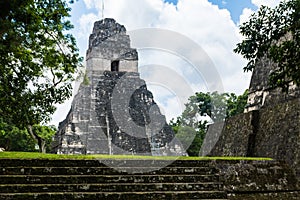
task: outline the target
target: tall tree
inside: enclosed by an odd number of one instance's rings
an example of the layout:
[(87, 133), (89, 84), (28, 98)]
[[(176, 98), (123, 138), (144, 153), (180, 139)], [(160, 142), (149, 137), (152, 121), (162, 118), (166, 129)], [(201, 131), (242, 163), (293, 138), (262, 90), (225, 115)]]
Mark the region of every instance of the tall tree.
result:
[(9, 125), (4, 122), (0, 122), (0, 147), (5, 149), (5, 151), (24, 151), (29, 152), (36, 151), (35, 148), (35, 141), (30, 136), (27, 132), (26, 130), (21, 130), (18, 128), (14, 126)]
[(244, 68), (245, 71), (252, 71), (260, 59), (266, 58), (272, 61), (276, 66), (275, 70), (270, 73), (270, 85), (274, 87), (280, 87), (287, 91), (291, 81), (299, 86), (300, 84), (300, 0), (289, 0), (287, 1), (282, 1), (278, 6), (273, 9), (265, 6), (260, 7), (260, 9), (250, 17), (249, 21), (243, 23), (240, 27), (240, 32), (246, 38), (240, 43), (238, 43), (234, 51), (244, 56), (248, 61), (247, 65)]
[[(26, 129), (22, 130), (15, 126), (4, 123), (6, 122), (0, 121), (0, 147), (5, 149), (7, 151), (23, 151), (28, 152), (37, 151), (36, 148), (37, 143), (36, 142), (30, 135)], [(33, 131), (40, 137), (44, 139), (47, 152), (50, 152), (51, 148), (52, 137), (53, 137), (56, 131), (56, 128), (51, 126), (46, 126), (34, 125), (33, 127)]]
[(224, 93), (220, 94), (216, 92), (210, 93), (206, 93), (200, 92), (190, 97), (182, 114), (176, 119), (171, 120), (170, 125), (173, 129), (175, 133), (177, 138), (181, 141), (183, 145), (186, 149), (189, 156), (198, 156), (199, 152), (205, 136), (208, 123), (212, 123), (225, 120), (227, 118), (243, 112), (247, 102), (248, 93), (247, 89), (242, 95), (238, 96), (233, 93)]
[(48, 121), (55, 110), (55, 104), (61, 103), (71, 96), (73, 80), (82, 60), (79, 56), (74, 37), (67, 32), (73, 27), (68, 19), (70, 10), (67, 2), (63, 0), (2, 0), (0, 3), (1, 10), (0, 15), (0, 117), (6, 123), (22, 129), (26, 128), (28, 132), (38, 143), (41, 151), (45, 152), (45, 140), (36, 133), (33, 127), (36, 124), (44, 123)]

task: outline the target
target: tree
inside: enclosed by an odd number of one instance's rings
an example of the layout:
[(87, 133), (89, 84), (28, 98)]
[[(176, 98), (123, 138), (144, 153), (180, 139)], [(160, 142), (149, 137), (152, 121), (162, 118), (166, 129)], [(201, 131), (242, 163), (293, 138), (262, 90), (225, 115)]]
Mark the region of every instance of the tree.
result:
[(45, 152), (49, 152), (53, 149), (51, 149), (51, 145), (53, 137), (55, 134), (57, 130), (55, 126), (48, 126), (34, 125), (33, 127), (33, 131), (46, 142), (43, 144), (46, 146), (42, 147), (47, 151)]
[(226, 118), (236, 115), (240, 113), (243, 113), (245, 107), (247, 103), (248, 95), (248, 90), (245, 90), (243, 94), (238, 96), (235, 96), (237, 95), (233, 93), (227, 94), (228, 98), (227, 101)]
[(266, 58), (272, 61), (276, 66), (275, 70), (270, 73), (270, 85), (274, 87), (280, 87), (287, 92), (290, 83), (293, 82), (299, 86), (300, 84), (300, 0), (290, 0), (281, 2), (278, 6), (273, 9), (263, 6), (255, 13), (251, 16), (248, 22), (243, 23), (240, 27), (240, 32), (245, 38), (242, 42), (237, 44), (237, 47), (233, 50), (237, 53), (239, 53), (249, 61), (244, 68), (245, 71), (252, 71), (255, 67), (258, 61), (263, 58)]
[(68, 19), (70, 9), (64, 0), (25, 0), (21, 1), (17, 0), (2, 0), (0, 3), (1, 10), (0, 15), (0, 116), (5, 123), (18, 128), (22, 130), (26, 128), (28, 132), (38, 144), (41, 152), (45, 152), (45, 140), (35, 132), (34, 125), (48, 122), (55, 109), (55, 104), (63, 102), (71, 96), (73, 80), (82, 60), (79, 56), (74, 37), (66, 32), (73, 27)]
[(225, 120), (227, 118), (243, 112), (247, 102), (248, 92), (247, 89), (241, 96), (237, 96), (233, 93), (224, 93), (220, 94), (216, 92), (210, 93), (204, 93), (200, 92), (190, 97), (182, 114), (177, 119), (173, 119), (170, 121), (170, 125), (174, 131), (177, 138), (181, 141), (187, 152), (189, 156), (198, 156), (199, 152), (205, 136), (208, 123), (212, 123)]
[(175, 122), (171, 120), (170, 124), (172, 127), (176, 135), (176, 137), (182, 144), (184, 149), (186, 149), (187, 154), (190, 156), (198, 156), (204, 139), (205, 133), (205, 125), (207, 124), (203, 123), (201, 124), (203, 127), (195, 129), (189, 126), (183, 125), (178, 120)]
[(5, 149), (5, 151), (22, 151), (31, 152), (36, 151), (35, 148), (35, 141), (30, 136), (27, 132), (26, 130), (21, 130), (15, 126), (11, 126), (3, 122), (0, 122), (0, 147)]
[[(36, 142), (30, 135), (26, 129), (21, 130), (18, 127), (9, 125), (2, 121), (0, 121), (0, 147), (5, 149), (7, 151), (21, 151), (30, 152), (37, 151), (36, 148), (37, 143)], [(49, 153), (51, 149), (52, 136), (53, 137), (57, 129), (51, 126), (45, 126), (35, 125), (33, 126), (33, 130), (37, 135), (38, 133), (39, 137), (43, 138), (45, 142), (45, 148)]]

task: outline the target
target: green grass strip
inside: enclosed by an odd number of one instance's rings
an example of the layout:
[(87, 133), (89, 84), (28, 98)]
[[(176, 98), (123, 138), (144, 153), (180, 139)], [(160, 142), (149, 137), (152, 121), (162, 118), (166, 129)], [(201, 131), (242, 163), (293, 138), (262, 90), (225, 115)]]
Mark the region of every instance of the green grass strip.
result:
[(91, 160), (95, 159), (110, 160), (116, 159), (123, 160), (133, 159), (140, 160), (273, 160), (270, 158), (247, 157), (186, 157), (180, 156), (182, 157), (170, 156), (148, 156), (126, 155), (67, 155), (49, 154), (35, 153), (37, 152), (31, 153), (33, 152), (0, 152), (0, 159), (51, 159), (62, 160), (66, 159), (85, 160)]

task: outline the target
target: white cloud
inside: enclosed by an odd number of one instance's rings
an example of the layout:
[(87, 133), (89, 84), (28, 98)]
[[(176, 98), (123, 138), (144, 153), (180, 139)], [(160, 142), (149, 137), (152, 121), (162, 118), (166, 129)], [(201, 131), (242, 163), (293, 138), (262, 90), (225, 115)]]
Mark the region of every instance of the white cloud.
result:
[(87, 8), (90, 9), (94, 6), (94, 0), (83, 0)]
[(270, 7), (274, 7), (278, 5), (282, 0), (252, 0), (252, 3), (257, 6), (260, 7), (262, 5), (268, 6)]
[(175, 94), (167, 88), (163, 87), (160, 85), (149, 83), (147, 86), (148, 90), (153, 91), (155, 91), (154, 98), (155, 102), (156, 102), (160, 109), (161, 113), (165, 115), (167, 120), (168, 121), (179, 116), (183, 112), (184, 108), (184, 106), (181, 101), (176, 94)]
[(95, 21), (99, 20), (99, 17), (93, 13), (88, 13), (90, 14), (86, 14), (82, 15), (78, 22), (81, 30), (78, 35), (80, 40), (87, 40), (88, 37), (89, 39), (89, 35), (92, 31), (93, 25)]
[[(105, 0), (105, 6), (104, 17), (110, 17), (116, 19), (120, 23), (126, 25), (126, 28), (130, 30), (138, 28), (150, 27), (154, 24), (156, 24), (163, 6), (164, 5), (162, 0), (125, 0), (127, 1), (121, 0)], [(97, 5), (97, 8), (100, 12), (101, 10), (100, 1)]]
[[(256, 5), (258, 8), (263, 5), (266, 6), (274, 8), (276, 6), (282, 1), (280, 0), (252, 0), (252, 4)], [(241, 24), (247, 21), (248, 21), (249, 17), (256, 11), (249, 8), (244, 8), (242, 13), (240, 17), (239, 24)]]
[(244, 60), (233, 52), (235, 44), (239, 42), (241, 38), (238, 33), (238, 29), (231, 19), (230, 14), (227, 10), (221, 10), (217, 7), (206, 1), (193, 1), (183, 0), (178, 2), (177, 9), (171, 9), (172, 11), (170, 15), (169, 12), (163, 12), (160, 21), (159, 27), (173, 30), (185, 35), (198, 43), (206, 52), (223, 78), (223, 82), (226, 91), (238, 92), (247, 88), (248, 84), (237, 86), (236, 88), (226, 87), (232, 83), (227, 83), (225, 77), (231, 76), (238, 73), (241, 77), (243, 73), (242, 68), (244, 64)]
[(240, 16), (239, 24), (243, 24), (243, 23), (248, 21), (250, 16), (254, 13), (254, 11), (248, 8), (244, 8), (242, 14)]
[(83, 0), (84, 3), (87, 9), (91, 9), (95, 8), (100, 11), (102, 11), (102, 8), (106, 6), (103, 5), (105, 5), (105, 1), (107, 0)]

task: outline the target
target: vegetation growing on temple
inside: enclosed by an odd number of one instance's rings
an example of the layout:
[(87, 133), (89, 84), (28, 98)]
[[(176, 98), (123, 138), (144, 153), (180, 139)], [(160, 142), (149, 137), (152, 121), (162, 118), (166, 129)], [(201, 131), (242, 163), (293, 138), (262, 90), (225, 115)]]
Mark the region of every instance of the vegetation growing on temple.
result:
[(246, 38), (240, 43), (238, 43), (236, 48), (234, 51), (242, 55), (249, 61), (244, 68), (245, 71), (252, 71), (261, 58), (268, 58), (277, 65), (276, 70), (272, 71), (270, 75), (270, 84), (275, 87), (278, 86), (287, 91), (290, 83), (292, 81), (299, 86), (300, 84), (300, 15), (300, 0), (291, 0), (287, 1), (282, 1), (278, 6), (273, 9), (266, 6), (261, 6), (258, 12), (254, 13), (249, 20), (240, 26), (240, 33)]

